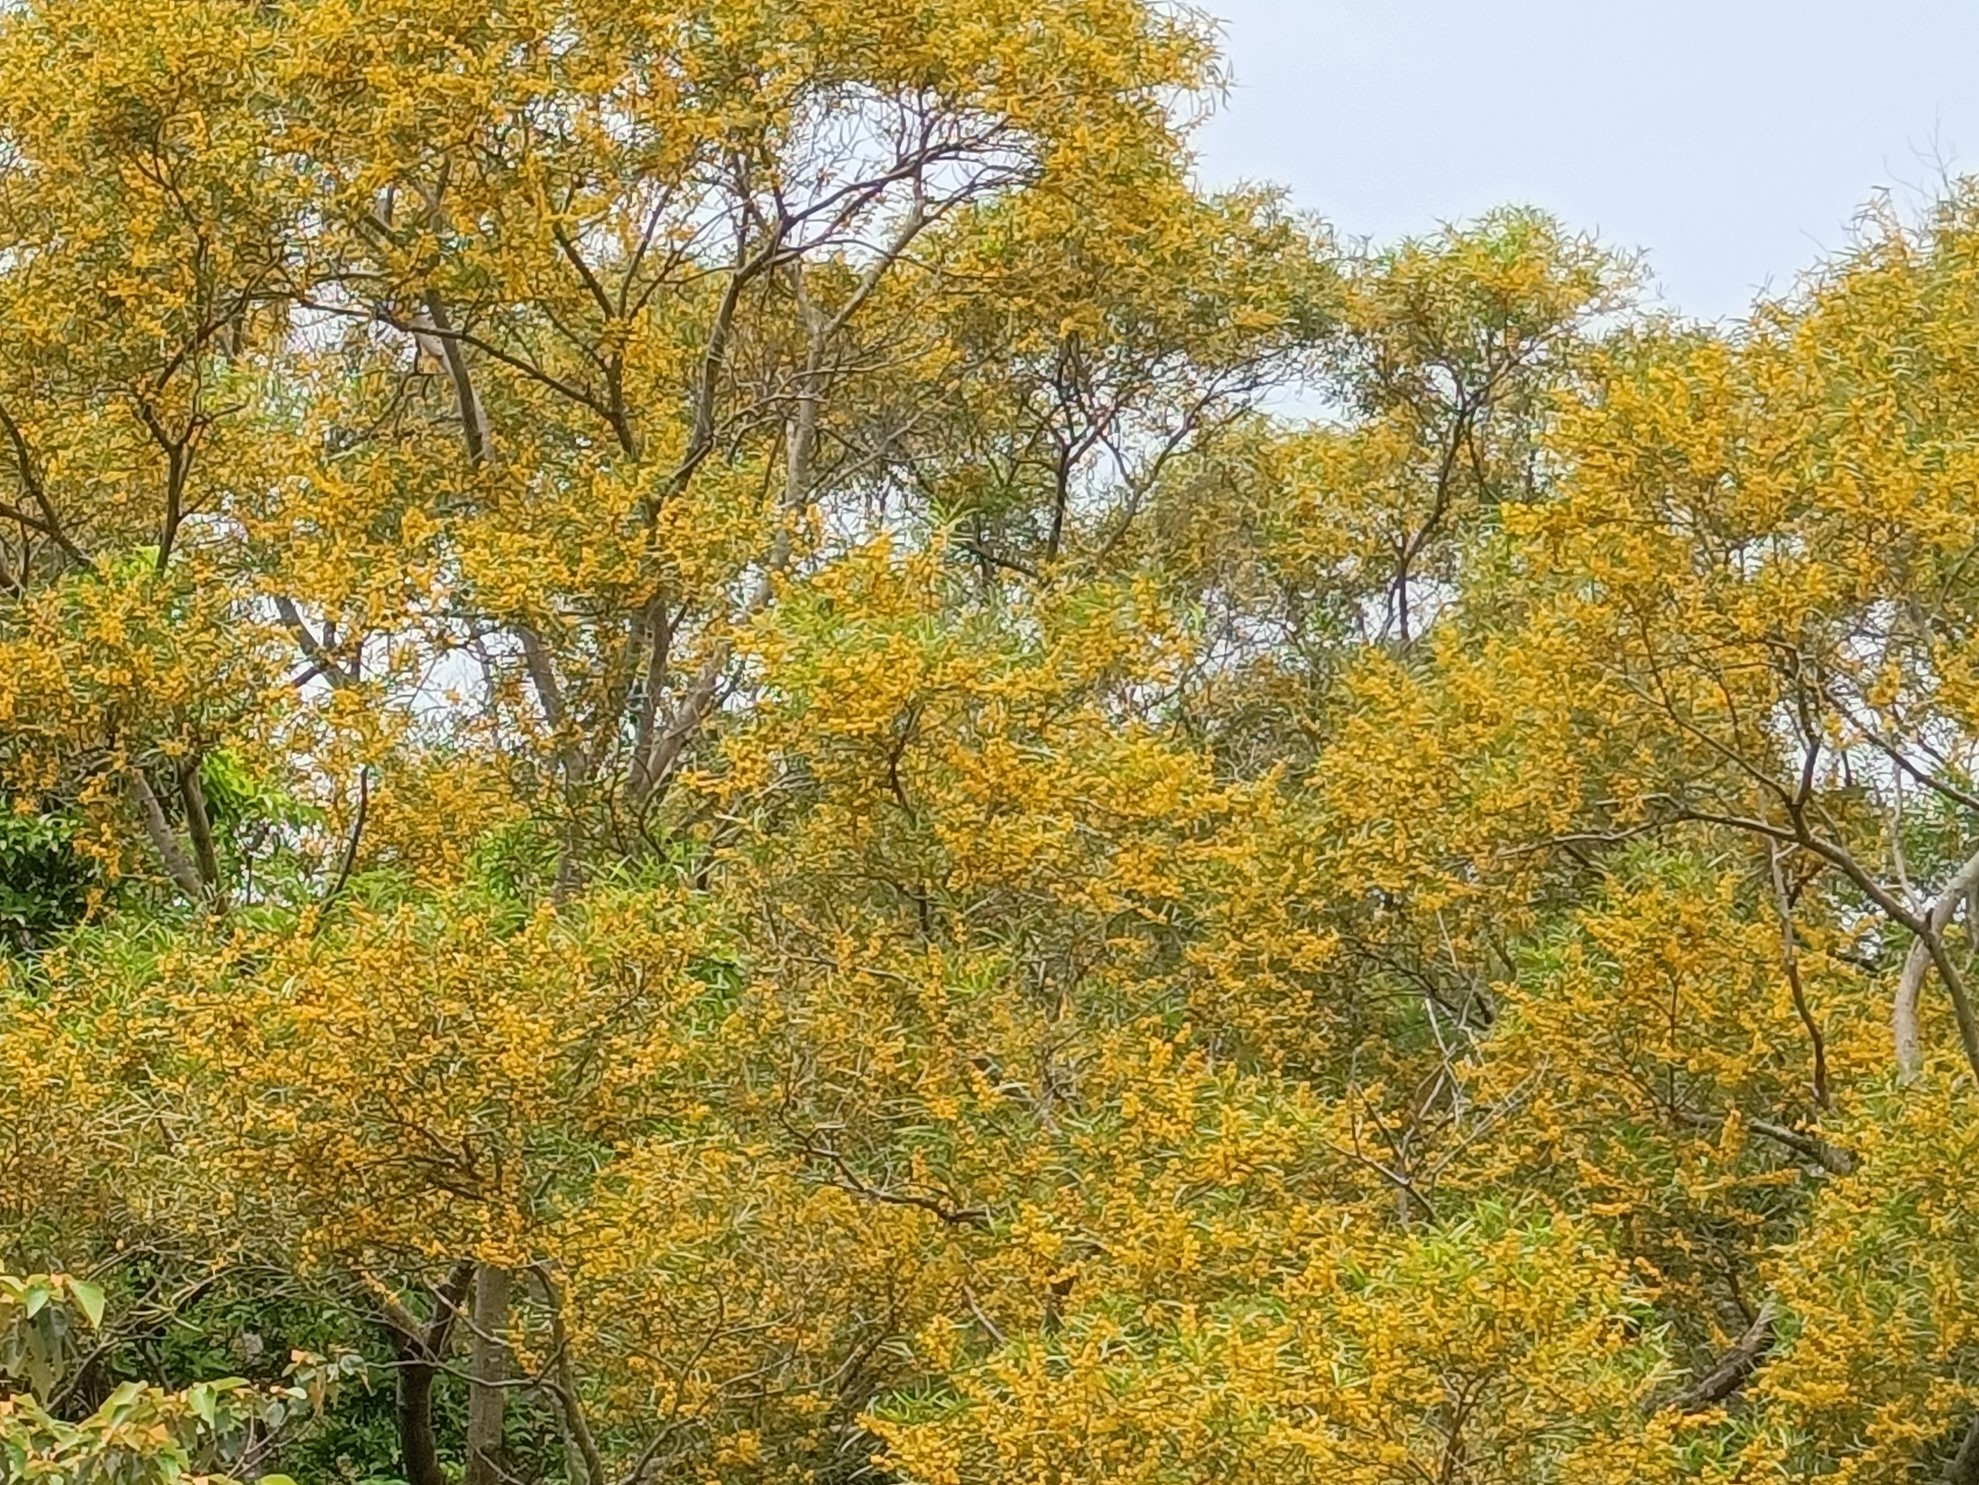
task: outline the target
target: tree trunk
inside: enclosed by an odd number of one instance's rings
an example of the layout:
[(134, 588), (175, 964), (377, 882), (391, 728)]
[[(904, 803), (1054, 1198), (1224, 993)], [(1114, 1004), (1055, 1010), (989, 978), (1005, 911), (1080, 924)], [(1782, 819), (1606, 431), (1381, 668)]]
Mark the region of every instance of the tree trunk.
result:
[(507, 1350), (502, 1336), (507, 1323), (511, 1280), (507, 1270), (485, 1263), (477, 1269), (472, 1306), (473, 1336), (470, 1372), (470, 1386), (465, 1445), (466, 1459), (465, 1485), (501, 1485), (500, 1459), (503, 1431)]
[(1951, 1485), (1979, 1485), (1979, 1417), (1975, 1417), (1962, 1438), (1960, 1446), (1944, 1473), (1944, 1479)]
[(439, 1463), (432, 1423), (432, 1395), (437, 1374), (446, 1356), (452, 1328), (474, 1272), (472, 1263), (458, 1263), (444, 1284), (434, 1293), (433, 1314), (423, 1321), (380, 1287), (384, 1325), (397, 1362), (397, 1425), (404, 1477), (409, 1485), (448, 1485)]
[(436, 1369), (431, 1362), (408, 1357), (402, 1349), (398, 1373), (398, 1429), (403, 1468), (408, 1485), (447, 1485), (440, 1467), (432, 1426), (431, 1401)]

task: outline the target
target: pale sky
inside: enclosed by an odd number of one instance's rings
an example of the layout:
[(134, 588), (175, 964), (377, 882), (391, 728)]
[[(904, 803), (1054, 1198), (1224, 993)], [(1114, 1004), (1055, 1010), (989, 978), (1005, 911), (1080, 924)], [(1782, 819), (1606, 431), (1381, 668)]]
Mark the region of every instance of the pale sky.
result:
[(1275, 180), (1345, 233), (1387, 239), (1508, 202), (1540, 206), (1617, 246), (1645, 249), (1666, 298), (1681, 310), (1710, 318), (1740, 312), (1759, 288), (1787, 289), (1801, 270), (1847, 241), (1850, 219), (1879, 186), (1913, 211), (1933, 193), (1943, 167), (1979, 173), (1979, 0), (1202, 0), (1226, 21), (1225, 52), (1235, 80), (1228, 102), (1198, 138), (1204, 181)]

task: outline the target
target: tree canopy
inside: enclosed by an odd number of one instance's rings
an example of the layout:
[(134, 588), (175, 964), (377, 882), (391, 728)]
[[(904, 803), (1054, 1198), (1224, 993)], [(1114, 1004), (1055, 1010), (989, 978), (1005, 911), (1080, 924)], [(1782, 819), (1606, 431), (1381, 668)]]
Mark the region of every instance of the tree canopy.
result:
[(1956, 182), (1920, 221), (1871, 212), (1851, 249), (1734, 325), (1691, 324), (1648, 299), (1635, 260), (1524, 209), (1383, 247), (1342, 238), (1268, 189), (1202, 190), (1189, 134), (1221, 85), (1212, 24), (1163, 0), (21, 0), (0, 10), (0, 1220), (0, 1479), (82, 1485), (195, 1481), (795, 1485), (1596, 1485), (1979, 1476), (1979, 281), (1979, 187)]

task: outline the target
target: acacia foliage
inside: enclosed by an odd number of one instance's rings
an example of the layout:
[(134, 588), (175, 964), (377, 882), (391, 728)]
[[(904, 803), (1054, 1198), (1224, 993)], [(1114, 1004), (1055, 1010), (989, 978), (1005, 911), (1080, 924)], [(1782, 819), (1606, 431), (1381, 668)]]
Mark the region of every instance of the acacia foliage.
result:
[(1626, 1482), (1979, 1475), (1979, 1261), (1968, 1182), (1979, 1036), (1969, 988), (1979, 899), (1973, 386), (1979, 385), (1979, 194), (1961, 186), (1921, 225), (1871, 219), (1856, 248), (1737, 326), (1695, 327), (1644, 306), (1629, 262), (1523, 211), (1379, 251), (1346, 247), (1263, 191), (1198, 191), (1184, 127), (1218, 82), (1207, 26), (1152, 0), (729, 0), (395, 5), (382, 0), (29, 0), (0, 24), (0, 926), (0, 1254), (37, 1305), (0, 1340), (41, 1369), (0, 1405), (8, 1478), (171, 1480), (206, 1471), (325, 1479), (1143, 1484), (1184, 1480)]

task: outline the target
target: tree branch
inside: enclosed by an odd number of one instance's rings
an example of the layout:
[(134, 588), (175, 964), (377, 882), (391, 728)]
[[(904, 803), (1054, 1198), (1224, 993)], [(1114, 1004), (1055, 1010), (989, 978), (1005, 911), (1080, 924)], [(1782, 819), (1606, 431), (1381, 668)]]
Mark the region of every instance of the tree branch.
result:
[(1645, 1404), (1643, 1411), (1650, 1414), (1670, 1410), (1688, 1413), (1700, 1412), (1720, 1404), (1744, 1386), (1777, 1342), (1776, 1315), (1774, 1301), (1770, 1297), (1762, 1303), (1750, 1327), (1710, 1371), (1690, 1386), (1666, 1399)]
[(1922, 1072), (1922, 1058), (1917, 1019), (1922, 984), (1929, 968), (1935, 963), (1950, 995), (1968, 1062), (1979, 1080), (1979, 1027), (1972, 1026), (1973, 1012), (1963, 981), (1944, 946), (1941, 935), (1972, 890), (1979, 885), (1979, 853), (1962, 865), (1926, 912), (1912, 942), (1901, 973), (1892, 1011), (1893, 1038), (1900, 1079), (1910, 1083)]
[(179, 842), (155, 793), (139, 768), (134, 764), (127, 766), (128, 786), (147, 835), (172, 881), (187, 898), (197, 905), (205, 906), (210, 901), (199, 873)]

